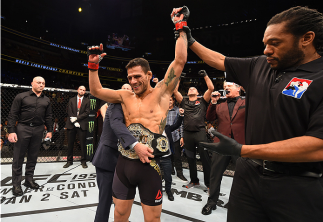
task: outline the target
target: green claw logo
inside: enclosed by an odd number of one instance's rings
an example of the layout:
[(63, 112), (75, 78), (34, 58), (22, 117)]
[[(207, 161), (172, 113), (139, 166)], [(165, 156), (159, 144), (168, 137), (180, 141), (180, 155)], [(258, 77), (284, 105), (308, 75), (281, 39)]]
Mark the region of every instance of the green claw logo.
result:
[(89, 121), (89, 132), (92, 133), (94, 129), (94, 121)]
[(91, 102), (90, 105), (91, 110), (94, 110), (96, 107), (96, 99), (91, 99), (90, 102)]
[(85, 146), (87, 146), (87, 155), (92, 155), (93, 153), (93, 144), (89, 144)]

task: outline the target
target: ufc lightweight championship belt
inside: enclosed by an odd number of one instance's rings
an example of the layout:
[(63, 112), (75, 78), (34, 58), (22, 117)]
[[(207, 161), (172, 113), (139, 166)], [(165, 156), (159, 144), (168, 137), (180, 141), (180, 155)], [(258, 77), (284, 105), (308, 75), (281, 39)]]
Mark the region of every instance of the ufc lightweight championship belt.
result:
[[(169, 152), (169, 145), (168, 140), (165, 136), (151, 132), (150, 130), (146, 128), (142, 125), (138, 123), (133, 123), (128, 126), (128, 129), (132, 135), (136, 138), (138, 142), (146, 145), (154, 150), (153, 154), (155, 158), (161, 157)], [(122, 145), (120, 141), (118, 143), (118, 149), (121, 154), (125, 157), (131, 159), (139, 159), (139, 158), (134, 149), (125, 149)]]

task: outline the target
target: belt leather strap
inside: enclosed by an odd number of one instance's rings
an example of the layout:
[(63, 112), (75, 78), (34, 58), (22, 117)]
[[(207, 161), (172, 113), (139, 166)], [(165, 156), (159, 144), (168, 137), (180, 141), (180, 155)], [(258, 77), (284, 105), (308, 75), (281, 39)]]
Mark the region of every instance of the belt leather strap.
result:
[[(142, 124), (138, 123), (133, 123), (128, 126), (129, 132), (136, 138), (138, 142), (146, 145), (154, 150), (153, 153), (154, 157), (157, 158), (163, 156), (168, 153), (169, 148), (169, 144), (168, 140), (165, 136), (151, 132), (149, 129), (145, 128)], [(119, 141), (118, 145), (118, 149), (121, 154), (125, 157), (129, 158), (130, 159), (139, 159), (138, 155), (137, 155), (133, 149), (125, 149)]]
[(272, 161), (257, 159), (249, 159), (253, 162), (262, 167), (262, 173), (265, 174), (263, 175), (272, 173), (281, 174), (291, 175), (298, 176), (302, 176), (319, 178), (322, 177), (322, 173), (308, 171), (301, 168), (292, 166), (284, 165), (281, 163)]

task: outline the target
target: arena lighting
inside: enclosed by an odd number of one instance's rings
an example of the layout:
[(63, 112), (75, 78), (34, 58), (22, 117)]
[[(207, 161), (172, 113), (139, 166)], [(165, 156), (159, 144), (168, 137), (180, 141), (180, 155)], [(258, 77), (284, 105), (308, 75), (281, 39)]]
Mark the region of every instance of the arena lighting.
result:
[(78, 9), (79, 12), (82, 12), (82, 8), (80, 6)]

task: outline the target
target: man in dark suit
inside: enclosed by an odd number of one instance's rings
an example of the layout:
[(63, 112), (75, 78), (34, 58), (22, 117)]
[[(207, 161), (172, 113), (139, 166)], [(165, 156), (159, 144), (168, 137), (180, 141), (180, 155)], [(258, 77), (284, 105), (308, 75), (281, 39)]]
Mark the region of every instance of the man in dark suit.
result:
[[(245, 100), (240, 97), (240, 86), (234, 83), (228, 82), (224, 82), (224, 88), (227, 93), (226, 94), (227, 99), (225, 102), (218, 104), (217, 103), (220, 97), (220, 93), (216, 91), (212, 93), (211, 102), (208, 108), (206, 115), (206, 120), (211, 121), (218, 120), (218, 124), (217, 131), (222, 134), (226, 136), (230, 137), (234, 139), (241, 144), (245, 144)], [(214, 152), (212, 156), (210, 179), (209, 196), (207, 204), (202, 208), (202, 214), (207, 215), (211, 214), (212, 210), (216, 210), (216, 205), (219, 197), (220, 191), (220, 187), (223, 174), (229, 164), (231, 160), (235, 163), (238, 157), (230, 156), (223, 156), (218, 154)], [(218, 138), (214, 136), (214, 142), (219, 142)]]
[(67, 132), (68, 146), (67, 163), (62, 168), (66, 168), (73, 164), (73, 154), (74, 142), (77, 134), (80, 141), (81, 149), (81, 163), (83, 168), (87, 168), (86, 161), (86, 137), (88, 125), (87, 119), (90, 112), (90, 100), (84, 96), (86, 89), (84, 86), (80, 86), (77, 91), (78, 95), (70, 99), (68, 105), (68, 117), (66, 123)]
[[(103, 124), (103, 128), (99, 143), (96, 151), (93, 158), (92, 163), (96, 168), (97, 178), (97, 182), (99, 190), (99, 202), (96, 213), (95, 222), (99, 222), (108, 221), (109, 217), (110, 209), (112, 201), (112, 184), (116, 165), (119, 154), (117, 144), (119, 139), (123, 147), (129, 147), (138, 141), (132, 136), (132, 135), (127, 128), (124, 123), (124, 117), (122, 109), (121, 104), (117, 103), (118, 104), (110, 104), (106, 112)], [(123, 84), (122, 89), (131, 91), (131, 86), (128, 84)], [(139, 143), (135, 146), (142, 146), (144, 145)]]

